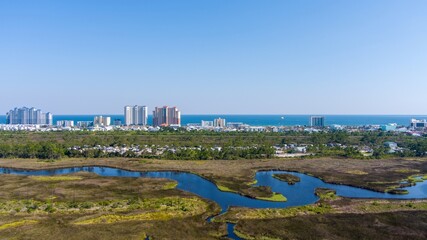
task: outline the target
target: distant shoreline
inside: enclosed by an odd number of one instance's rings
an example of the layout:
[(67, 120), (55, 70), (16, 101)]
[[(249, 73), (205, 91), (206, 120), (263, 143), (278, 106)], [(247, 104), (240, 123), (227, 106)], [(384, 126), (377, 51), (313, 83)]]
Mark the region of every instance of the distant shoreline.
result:
[[(181, 118), (182, 126), (192, 123), (200, 124), (202, 120), (208, 121), (212, 121), (216, 118), (225, 118), (227, 123), (232, 122), (241, 122), (253, 126), (293, 126), (300, 125), (302, 126), (309, 125), (309, 119), (311, 115), (266, 115), (256, 114), (252, 115), (236, 114), (183, 114)], [(393, 123), (403, 126), (409, 126), (411, 118), (422, 119), (427, 119), (427, 115), (326, 115), (318, 114), (325, 117), (325, 124), (328, 126), (336, 124), (337, 125), (351, 126), (374, 125), (383, 125)], [(54, 126), (58, 120), (89, 121), (93, 121), (94, 116), (110, 116), (112, 121), (118, 119), (122, 122), (124, 122), (123, 115), (117, 114), (104, 114), (82, 115), (57, 115), (53, 114), (53, 120)], [(6, 115), (0, 115), (0, 124), (5, 124), (6, 120)], [(152, 115), (148, 115), (148, 121), (150, 125), (152, 122)]]

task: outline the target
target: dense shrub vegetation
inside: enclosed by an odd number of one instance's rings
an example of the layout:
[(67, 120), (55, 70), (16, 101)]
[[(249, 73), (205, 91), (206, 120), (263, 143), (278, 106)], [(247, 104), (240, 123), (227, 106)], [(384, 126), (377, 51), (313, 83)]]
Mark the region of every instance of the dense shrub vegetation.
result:
[[(0, 132), (0, 158), (26, 158), (55, 159), (63, 157), (82, 157), (86, 158), (115, 157), (120, 155), (113, 153), (107, 153), (95, 149), (82, 152), (70, 149), (75, 146), (87, 147), (104, 146), (156, 146), (172, 148), (181, 148), (176, 151), (166, 151), (161, 154), (149, 154), (135, 155), (132, 151), (120, 156), (148, 158), (181, 159), (199, 159), (203, 160), (216, 159), (242, 159), (271, 158), (275, 152), (272, 146), (287, 144), (310, 144), (309, 151), (319, 156), (361, 157), (356, 146), (370, 146), (374, 151), (373, 158), (380, 158), (388, 155), (383, 143), (387, 141), (397, 142), (404, 150), (396, 154), (403, 157), (408, 156), (421, 157), (427, 155), (427, 139), (423, 137), (414, 137), (401, 134), (396, 134), (381, 132), (348, 133), (343, 131), (314, 133), (301, 132), (269, 133), (225, 132), (221, 133), (202, 131), (198, 132), (176, 131), (166, 130), (154, 133), (137, 131), (131, 132), (120, 131), (106, 132), (91, 132), (87, 131), (77, 132)], [(337, 143), (347, 146), (346, 148), (325, 146), (331, 143)], [(220, 152), (212, 147), (221, 147)], [(197, 150), (191, 149), (197, 146)]]

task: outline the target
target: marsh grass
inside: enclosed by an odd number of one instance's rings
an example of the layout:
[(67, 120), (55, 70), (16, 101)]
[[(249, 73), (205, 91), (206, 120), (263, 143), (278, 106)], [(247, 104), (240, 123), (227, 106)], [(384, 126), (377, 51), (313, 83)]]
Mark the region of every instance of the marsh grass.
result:
[(230, 208), (228, 212), (215, 218), (215, 221), (220, 222), (235, 222), (245, 219), (271, 219), (292, 217), (300, 215), (317, 214), (322, 214), (334, 212), (331, 206), (327, 204), (315, 204), (313, 205), (308, 205), (299, 207), (295, 207), (280, 209), (257, 209), (234, 207)]
[[(50, 181), (41, 181), (28, 176), (6, 175), (0, 175), (0, 225), (2, 229), (0, 233), (0, 239), (43, 239), (47, 240), (66, 239), (70, 240), (93, 239), (113, 240), (122, 239), (145, 239), (148, 235), (154, 239), (217, 239), (226, 234), (226, 224), (206, 224), (206, 217), (219, 213), (220, 209), (216, 204), (188, 193), (174, 189), (162, 190), (165, 185), (172, 186), (173, 181), (162, 179), (100, 177), (95, 174), (85, 173), (67, 175), (66, 181)], [(97, 218), (103, 216), (110, 216), (97, 220), (103, 222), (112, 222), (108, 224), (74, 224), (75, 222)], [(37, 163), (43, 166), (47, 163)]]
[(404, 211), (399, 212), (371, 213), (363, 214), (345, 213), (335, 214), (317, 214), (303, 215), (287, 218), (265, 219), (247, 219), (239, 221), (236, 226), (236, 231), (242, 233), (242, 236), (249, 236), (249, 239), (261, 239), (265, 236), (272, 238), (283, 239), (400, 239), (398, 240), (413, 239), (420, 240), (425, 239), (425, 225), (427, 221), (427, 214), (423, 211), (414, 211), (410, 212)]
[(34, 180), (46, 182), (64, 181), (74, 181), (81, 180), (84, 178), (80, 176), (30, 176), (28, 177)]
[(4, 224), (0, 225), (0, 231), (3, 230), (11, 228), (14, 228), (26, 225), (35, 224), (39, 222), (35, 220), (19, 220), (21, 221), (17, 221)]
[(126, 221), (164, 221), (169, 220), (173, 218), (180, 218), (197, 215), (204, 213), (208, 207), (205, 202), (197, 198), (166, 198), (162, 199), (151, 199), (141, 202), (144, 203), (139, 209), (148, 209), (151, 211), (137, 214), (125, 214), (127, 215), (111, 214), (103, 215), (98, 217), (81, 220), (76, 221), (74, 224), (81, 224), (85, 225), (90, 224), (97, 224), (106, 223), (108, 224)]

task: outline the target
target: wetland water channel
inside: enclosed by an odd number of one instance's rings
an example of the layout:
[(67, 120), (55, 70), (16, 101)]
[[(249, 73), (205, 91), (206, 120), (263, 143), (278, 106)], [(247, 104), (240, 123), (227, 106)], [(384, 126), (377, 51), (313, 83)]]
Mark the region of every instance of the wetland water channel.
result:
[[(358, 198), (401, 199), (418, 199), (427, 198), (427, 181), (418, 183), (414, 186), (402, 188), (409, 191), (409, 194), (401, 195), (382, 193), (356, 187), (326, 183), (319, 179), (305, 174), (285, 171), (263, 171), (257, 172), (255, 178), (257, 182), (256, 186), (270, 186), (273, 192), (282, 194), (287, 198), (287, 202), (274, 202), (249, 198), (235, 193), (220, 191), (215, 184), (195, 174), (183, 172), (163, 171), (142, 172), (125, 170), (111, 167), (88, 167), (74, 167), (44, 170), (28, 170), (8, 168), (0, 168), (0, 174), (34, 175), (49, 176), (75, 173), (82, 171), (95, 173), (101, 176), (110, 177), (128, 177), (135, 178), (139, 177), (172, 179), (178, 182), (177, 189), (192, 193), (215, 202), (222, 208), (221, 213), (225, 213), (230, 206), (234, 206), (254, 208), (282, 208), (307, 205), (315, 203), (319, 198), (314, 194), (316, 188), (327, 188), (336, 190), (337, 195), (345, 197)], [(285, 173), (291, 174), (300, 178), (300, 182), (290, 185), (273, 177), (274, 174), (280, 174)], [(234, 224), (228, 224), (228, 237), (232, 239), (240, 239), (233, 233)]]

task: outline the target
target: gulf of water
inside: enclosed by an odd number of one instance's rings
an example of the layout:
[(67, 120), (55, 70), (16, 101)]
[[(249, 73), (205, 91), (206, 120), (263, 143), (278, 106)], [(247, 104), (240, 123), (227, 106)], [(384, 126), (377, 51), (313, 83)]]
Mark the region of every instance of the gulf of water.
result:
[[(182, 125), (184, 126), (189, 123), (199, 123), (203, 120), (210, 121), (220, 117), (226, 119), (226, 122), (240, 122), (254, 126), (281, 126), (304, 125), (309, 125), (309, 120), (311, 115), (182, 115)], [(427, 115), (323, 115), (325, 118), (325, 124), (328, 125), (336, 124), (341, 125), (350, 125), (354, 126), (365, 125), (380, 125), (392, 123), (396, 123), (403, 126), (409, 126), (411, 118), (422, 119), (427, 119)], [(54, 115), (54, 124), (59, 120), (89, 121), (93, 121), (94, 115)], [(106, 114), (105, 116), (110, 116), (113, 123), (115, 119), (119, 119), (123, 124), (124, 120), (123, 115), (110, 115)], [(6, 122), (6, 118), (3, 114), (0, 118), (0, 124), (4, 124)], [(148, 120), (151, 125), (152, 122), (152, 116), (150, 115)]]

